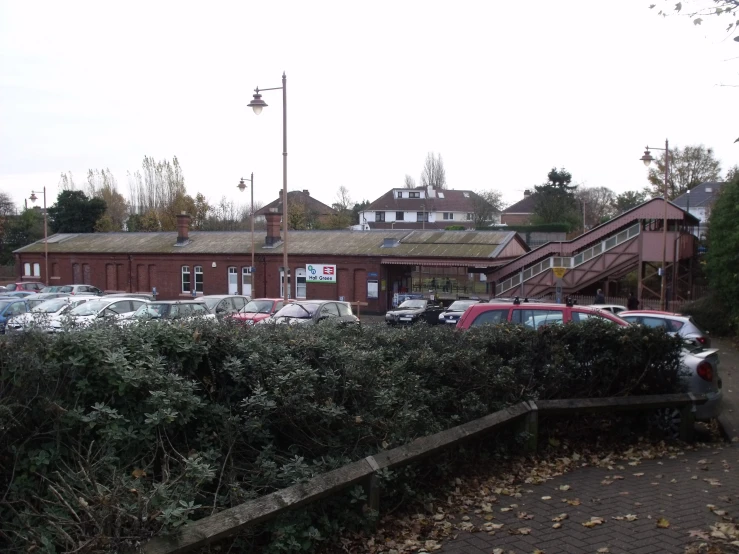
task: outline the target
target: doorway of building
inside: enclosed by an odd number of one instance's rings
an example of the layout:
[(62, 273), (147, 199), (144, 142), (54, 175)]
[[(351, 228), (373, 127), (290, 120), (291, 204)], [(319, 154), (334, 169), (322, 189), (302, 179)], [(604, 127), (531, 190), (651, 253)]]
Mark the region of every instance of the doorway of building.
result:
[(238, 294), (238, 278), (237, 267), (230, 266), (232, 267), (228, 267), (228, 294), (233, 295)]
[(252, 267), (242, 267), (242, 294), (246, 296), (252, 297)]

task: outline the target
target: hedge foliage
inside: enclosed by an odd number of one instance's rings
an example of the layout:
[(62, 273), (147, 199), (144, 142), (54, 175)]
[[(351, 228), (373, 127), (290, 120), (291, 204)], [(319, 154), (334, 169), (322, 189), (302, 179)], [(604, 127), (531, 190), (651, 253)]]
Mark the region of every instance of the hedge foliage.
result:
[[(0, 339), (0, 551), (77, 552), (121, 551), (136, 541), (170, 531), (188, 521), (297, 482), (368, 455), (465, 422), (526, 399), (669, 393), (683, 390), (679, 374), (679, 342), (657, 331), (638, 327), (620, 328), (595, 322), (531, 330), (513, 326), (495, 326), (463, 332), (441, 327), (419, 326), (407, 329), (364, 326), (357, 328), (265, 326), (245, 328), (222, 323), (176, 326), (149, 324), (122, 329), (106, 326), (51, 336), (32, 333)], [(350, 524), (350, 511), (318, 523), (305, 516), (288, 531), (273, 532), (268, 551), (308, 551), (319, 541)]]

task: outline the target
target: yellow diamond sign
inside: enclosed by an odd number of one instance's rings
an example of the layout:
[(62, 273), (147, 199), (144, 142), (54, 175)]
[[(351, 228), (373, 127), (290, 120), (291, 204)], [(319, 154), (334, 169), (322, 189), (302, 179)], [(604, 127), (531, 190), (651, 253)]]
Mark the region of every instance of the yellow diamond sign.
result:
[(552, 269), (555, 276), (560, 279), (563, 278), (567, 271), (567, 268), (561, 267), (554, 267)]

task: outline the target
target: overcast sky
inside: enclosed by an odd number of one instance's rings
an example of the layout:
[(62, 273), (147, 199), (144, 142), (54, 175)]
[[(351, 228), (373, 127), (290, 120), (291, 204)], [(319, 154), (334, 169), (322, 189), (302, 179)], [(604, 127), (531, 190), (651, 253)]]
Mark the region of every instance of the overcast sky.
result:
[(580, 184), (609, 187), (618, 192), (643, 188), (647, 173), (639, 159), (645, 146), (700, 144), (713, 147), (724, 168), (739, 162), (737, 99), (739, 86), (739, 44), (722, 32), (727, 23), (708, 20), (699, 28), (683, 17), (662, 18), (649, 8), (650, 0), (607, 2), (580, 0), (509, 2), (478, 1), (266, 2), (65, 2), (0, 0), (0, 188), (19, 202), (45, 185), (52, 204), (61, 172), (70, 171), (81, 186), (89, 168), (110, 168), (118, 178), (119, 191), (128, 198), (127, 171), (139, 170), (143, 156), (180, 159), (189, 193), (203, 192), (212, 202), (224, 195), (243, 203), (249, 199), (235, 188), (240, 177), (255, 172), (255, 199), (266, 203), (275, 199), (282, 184), (282, 100), (280, 90), (263, 93), (268, 106), (258, 117), (247, 106), (255, 87), (279, 87), (283, 70), (288, 74), (288, 189), (307, 189), (317, 199), (331, 205), (341, 184), (348, 188), (353, 200), (373, 200), (411, 175), (418, 181), (427, 151), (443, 155), (449, 189), (499, 189), (510, 204), (521, 198), (524, 190), (542, 182), (551, 166), (565, 167)]

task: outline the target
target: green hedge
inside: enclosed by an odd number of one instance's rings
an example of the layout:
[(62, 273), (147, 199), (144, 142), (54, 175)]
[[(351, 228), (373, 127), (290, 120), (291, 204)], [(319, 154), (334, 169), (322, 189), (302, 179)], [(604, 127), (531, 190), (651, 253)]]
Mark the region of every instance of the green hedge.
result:
[[(103, 326), (80, 332), (50, 336), (33, 334), (0, 339), (0, 550), (58, 552), (81, 548), (81, 552), (120, 551), (136, 540), (167, 532), (186, 522), (316, 475), (368, 455), (482, 416), (525, 399), (668, 393), (683, 390), (679, 376), (679, 342), (657, 331), (639, 327), (622, 329), (597, 322), (547, 327), (537, 332), (514, 326), (479, 328), (466, 332), (424, 325), (402, 330), (371, 325), (358, 328), (239, 327), (226, 324), (176, 326), (144, 325), (125, 329)], [(290, 530), (270, 535), (269, 551), (308, 551), (319, 541), (340, 532), (355, 512), (346, 510), (317, 522), (304, 514)]]

